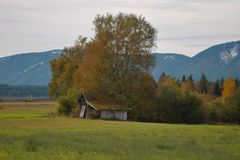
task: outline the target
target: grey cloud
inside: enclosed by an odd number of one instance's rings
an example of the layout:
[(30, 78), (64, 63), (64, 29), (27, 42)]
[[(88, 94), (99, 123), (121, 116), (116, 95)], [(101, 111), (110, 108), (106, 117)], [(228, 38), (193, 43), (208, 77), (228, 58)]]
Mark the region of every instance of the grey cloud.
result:
[(240, 40), (240, 34), (218, 34), (214, 35), (199, 35), (187, 36), (171, 37), (162, 38), (158, 38), (159, 41), (175, 41), (190, 40), (206, 39), (226, 38), (239, 38)]
[[(190, 3), (183, 3), (180, 1), (173, 1), (169, 0), (157, 1), (149, 0), (151, 1), (122, 1), (118, 0), (113, 1), (109, 0), (96, 1), (92, 0), (84, 1), (73, 1), (63, 0), (61, 1), (53, 0), (48, 3), (47, 3), (43, 1), (33, 1), (29, 3), (21, 3), (15, 4), (10, 2), (8, 3), (4, 3), (0, 4), (0, 8), (3, 9), (20, 10), (27, 11), (31, 11), (50, 10), (54, 9), (61, 10), (59, 9), (69, 10), (73, 9), (90, 8), (98, 8), (107, 7), (109, 8), (114, 7), (125, 8), (152, 9), (161, 9), (165, 10), (174, 9), (185, 11), (193, 11), (200, 10), (200, 8), (199, 7), (195, 7)], [(51, 2), (54, 2), (53, 5), (51, 5)]]
[[(240, 0), (147, 0), (103, 0), (99, 1), (93, 0), (31, 0), (0, 0), (0, 42), (3, 46), (0, 52), (0, 54), (10, 54), (13, 52), (21, 52), (21, 50), (36, 50), (41, 49), (63, 47), (73, 43), (79, 34), (83, 34), (88, 36), (92, 34), (92, 21), (96, 14), (102, 14), (109, 12), (114, 14), (120, 11), (130, 13), (141, 14), (158, 29), (159, 37), (158, 46), (163, 47), (166, 52), (173, 49), (179, 50), (179, 52), (191, 52), (195, 51), (197, 47), (204, 47), (192, 44), (194, 41), (197, 44), (214, 44), (220, 40), (224, 42), (233, 39), (240, 39), (240, 35), (232, 33), (238, 33), (240, 25), (236, 15), (240, 14), (239, 10), (236, 6), (240, 5)], [(211, 11), (218, 14), (210, 14)], [(176, 36), (184, 34), (183, 36)], [(199, 33), (199, 35), (194, 34)], [(208, 28), (206, 29), (207, 24)]]
[(0, 24), (9, 23), (15, 24), (18, 23), (26, 23), (26, 21), (24, 20), (14, 19), (0, 18)]
[(182, 45), (183, 47), (192, 48), (192, 47), (195, 48), (203, 48), (204, 47), (205, 48), (210, 45), (206, 44), (188, 44), (186, 45)]
[(216, 3), (214, 4), (219, 3), (231, 3), (239, 1), (240, 0), (169, 0), (167, 1), (174, 3), (172, 2), (177, 3), (181, 3), (188, 4), (186, 3), (191, 4), (209, 4)]

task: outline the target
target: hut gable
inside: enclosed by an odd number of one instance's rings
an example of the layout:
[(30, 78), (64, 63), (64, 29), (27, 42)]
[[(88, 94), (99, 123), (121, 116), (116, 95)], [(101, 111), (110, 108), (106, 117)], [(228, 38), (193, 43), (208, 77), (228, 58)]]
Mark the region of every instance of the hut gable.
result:
[(85, 95), (83, 94), (82, 93), (79, 97), (78, 101), (80, 108), (79, 118), (93, 118), (110, 119), (123, 120), (127, 120), (127, 114), (129, 110), (129, 108), (128, 107), (115, 104), (100, 104), (95, 102), (91, 103), (88, 101), (87, 100)]
[(97, 116), (97, 109), (92, 105), (88, 102), (84, 94), (81, 94), (79, 97), (77, 102), (79, 103), (80, 107), (79, 119), (80, 118), (93, 118)]

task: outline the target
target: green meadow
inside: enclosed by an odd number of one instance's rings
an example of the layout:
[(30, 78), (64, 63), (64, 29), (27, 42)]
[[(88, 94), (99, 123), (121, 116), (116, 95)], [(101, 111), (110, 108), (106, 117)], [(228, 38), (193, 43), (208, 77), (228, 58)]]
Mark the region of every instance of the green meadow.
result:
[(182, 125), (154, 123), (127, 122), (117, 121), (89, 120), (58, 116), (52, 114), (56, 109), (56, 102), (19, 102), (17, 103), (0, 103), (0, 160), (44, 160), (48, 159), (53, 160), (73, 160), (77, 159), (90, 160), (120, 160), (124, 159), (129, 160), (184, 160), (188, 159), (197, 160), (239, 160), (240, 156), (240, 125)]

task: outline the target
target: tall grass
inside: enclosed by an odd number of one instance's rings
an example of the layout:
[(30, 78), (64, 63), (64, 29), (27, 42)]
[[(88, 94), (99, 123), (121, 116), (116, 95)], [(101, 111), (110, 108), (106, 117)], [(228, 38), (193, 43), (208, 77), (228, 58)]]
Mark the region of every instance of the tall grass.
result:
[[(224, 160), (229, 159), (234, 160), (238, 160), (240, 156), (240, 125), (181, 125), (167, 124), (145, 123), (110, 121), (94, 120), (81, 120), (76, 118), (56, 117), (39, 117), (18, 118), (4, 118), (0, 119), (0, 159), (13, 160), (23, 160), (27, 159), (40, 160), (44, 160), (48, 159), (53, 160), (57, 159), (60, 160), (78, 159), (91, 160), (99, 159), (110, 160), (118, 160), (122, 159), (131, 160), (160, 160), (158, 159), (170, 160), (174, 159), (181, 160), (191, 159), (196, 160)], [(3, 114), (0, 109), (0, 114)]]

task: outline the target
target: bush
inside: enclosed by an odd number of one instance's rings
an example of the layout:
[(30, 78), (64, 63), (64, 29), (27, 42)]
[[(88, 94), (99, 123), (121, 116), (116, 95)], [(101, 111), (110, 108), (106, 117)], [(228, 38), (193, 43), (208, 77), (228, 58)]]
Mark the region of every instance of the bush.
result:
[(58, 100), (59, 106), (58, 111), (60, 114), (64, 114), (67, 115), (71, 113), (73, 108), (75, 107), (75, 102), (67, 96), (61, 96), (61, 98), (60, 96)]
[(67, 95), (65, 96), (60, 96), (58, 99), (59, 106), (58, 111), (61, 114), (69, 115), (73, 110), (74, 109), (76, 108), (77, 104), (78, 91), (74, 89), (69, 89)]
[(240, 92), (237, 92), (236, 94), (230, 97), (219, 98), (208, 104), (208, 122), (211, 123), (240, 123)]

